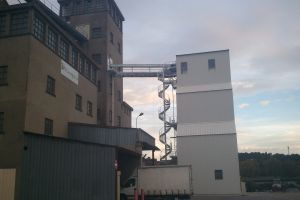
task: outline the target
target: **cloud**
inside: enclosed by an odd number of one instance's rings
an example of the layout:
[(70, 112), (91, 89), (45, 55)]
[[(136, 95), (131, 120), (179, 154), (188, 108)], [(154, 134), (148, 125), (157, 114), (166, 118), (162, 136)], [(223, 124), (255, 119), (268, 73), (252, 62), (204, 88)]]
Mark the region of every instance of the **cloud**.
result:
[(269, 105), (270, 103), (270, 101), (268, 100), (263, 100), (259, 102), (260, 105), (264, 107)]
[(244, 109), (250, 107), (250, 104), (246, 103), (242, 103), (244, 104), (240, 104), (239, 107), (240, 109)]
[(267, 119), (260, 118), (262, 119), (240, 119), (236, 121), (238, 137), (239, 151), (244, 152), (258, 151), (260, 152), (283, 153), (287, 152), (286, 147), (290, 146), (292, 150), (291, 153), (300, 153), (300, 138), (299, 134), (300, 132), (300, 121), (274, 121)]

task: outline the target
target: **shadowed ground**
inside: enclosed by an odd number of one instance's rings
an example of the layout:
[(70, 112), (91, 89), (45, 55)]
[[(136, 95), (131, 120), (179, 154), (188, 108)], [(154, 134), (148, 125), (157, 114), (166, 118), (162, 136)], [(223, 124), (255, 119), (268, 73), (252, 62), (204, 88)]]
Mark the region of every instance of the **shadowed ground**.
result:
[(247, 193), (247, 195), (239, 196), (201, 196), (193, 197), (192, 200), (300, 200), (300, 192), (296, 192), (294, 193)]

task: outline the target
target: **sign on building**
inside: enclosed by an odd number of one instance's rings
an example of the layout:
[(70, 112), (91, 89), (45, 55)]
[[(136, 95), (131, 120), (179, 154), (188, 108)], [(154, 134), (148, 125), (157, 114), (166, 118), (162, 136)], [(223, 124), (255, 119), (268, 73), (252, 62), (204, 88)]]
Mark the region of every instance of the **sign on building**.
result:
[(78, 85), (78, 82), (79, 76), (78, 72), (74, 69), (67, 63), (63, 60), (61, 60), (61, 74), (63, 75), (77, 85)]
[(79, 25), (74, 28), (88, 39), (90, 38), (90, 25), (86, 24), (81, 24), (83, 25)]

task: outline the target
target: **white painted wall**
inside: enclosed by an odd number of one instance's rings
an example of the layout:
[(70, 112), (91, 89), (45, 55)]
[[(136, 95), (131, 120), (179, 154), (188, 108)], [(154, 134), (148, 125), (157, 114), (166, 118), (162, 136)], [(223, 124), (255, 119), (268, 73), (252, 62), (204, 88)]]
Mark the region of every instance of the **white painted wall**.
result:
[(205, 122), (226, 121), (234, 121), (233, 97), (232, 90), (220, 90), (222, 91), (204, 92), (183, 93), (177, 94), (178, 114), (178, 124), (189, 123), (201, 123)]
[[(233, 96), (230, 73), (229, 50), (218, 51), (194, 54), (182, 55), (178, 55), (176, 60), (177, 72), (177, 115), (178, 119), (177, 132), (177, 152), (179, 165), (192, 165), (192, 170), (193, 184), (194, 194), (199, 195), (232, 194), (241, 194), (238, 155), (236, 133), (234, 118)], [(215, 180), (215, 170), (223, 170), (223, 180)], [(209, 59), (215, 59), (215, 69), (209, 71), (208, 62)], [(181, 75), (181, 62), (187, 62), (187, 73)]]
[[(198, 86), (208, 85), (222, 83), (220, 84), (227, 83), (231, 83), (230, 68), (229, 53), (228, 49), (223, 51), (209, 52), (205, 53), (191, 54), (181, 55), (177, 55), (176, 59), (177, 73), (178, 83), (176, 88), (180, 90), (182, 87), (193, 86), (197, 85)], [(180, 74), (180, 62), (188, 62), (188, 73), (183, 75)], [(217, 66), (216, 70), (208, 70), (208, 59), (216, 59), (216, 66)]]
[[(195, 136), (178, 137), (177, 142), (178, 165), (189, 164), (192, 166), (192, 182), (194, 194), (202, 195), (206, 194), (210, 195), (214, 194), (240, 194), (239, 169), (238, 163), (236, 135), (233, 134), (229, 135), (217, 135)], [(215, 180), (214, 170), (218, 170), (219, 169), (223, 169), (223, 180)]]

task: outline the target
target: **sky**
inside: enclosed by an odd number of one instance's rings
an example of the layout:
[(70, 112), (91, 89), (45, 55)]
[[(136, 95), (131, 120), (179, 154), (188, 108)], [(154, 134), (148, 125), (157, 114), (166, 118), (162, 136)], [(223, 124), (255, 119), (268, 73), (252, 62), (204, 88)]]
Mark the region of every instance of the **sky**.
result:
[[(169, 63), (175, 61), (175, 55), (180, 54), (228, 49), (230, 53), (231, 70), (234, 95), (234, 106), (239, 152), (254, 152), (287, 153), (287, 147), (290, 146), (290, 153), (300, 153), (300, 20), (300, 0), (294, 0), (161, 0), (115, 0), (125, 18), (123, 26), (123, 45), (124, 63)], [(135, 118), (141, 111), (145, 114), (138, 118), (138, 127), (143, 129), (156, 138), (157, 147), (164, 148), (158, 141), (158, 131), (164, 125), (158, 118), (158, 111), (163, 102), (157, 97), (157, 90), (161, 83), (155, 78), (124, 78), (124, 100), (134, 107), (132, 117), (133, 127), (135, 127)]]
[[(300, 32), (300, 1), (296, 0), (200, 0), (116, 0), (117, 3), (125, 18), (123, 34), (124, 44), (124, 63), (167, 63), (175, 61), (175, 55), (188, 53), (230, 49), (232, 81), (234, 92), (234, 104), (239, 152), (256, 152), (287, 153), (287, 147), (290, 146), (290, 153), (300, 153)], [(157, 94), (157, 89), (161, 83), (155, 78), (124, 78), (124, 99), (135, 108), (132, 116), (134, 127), (136, 117), (141, 111), (145, 114), (138, 118), (138, 127), (144, 129), (158, 139), (158, 131), (164, 124), (158, 120), (157, 112), (162, 103)], [(157, 145), (162, 148), (157, 139)]]

